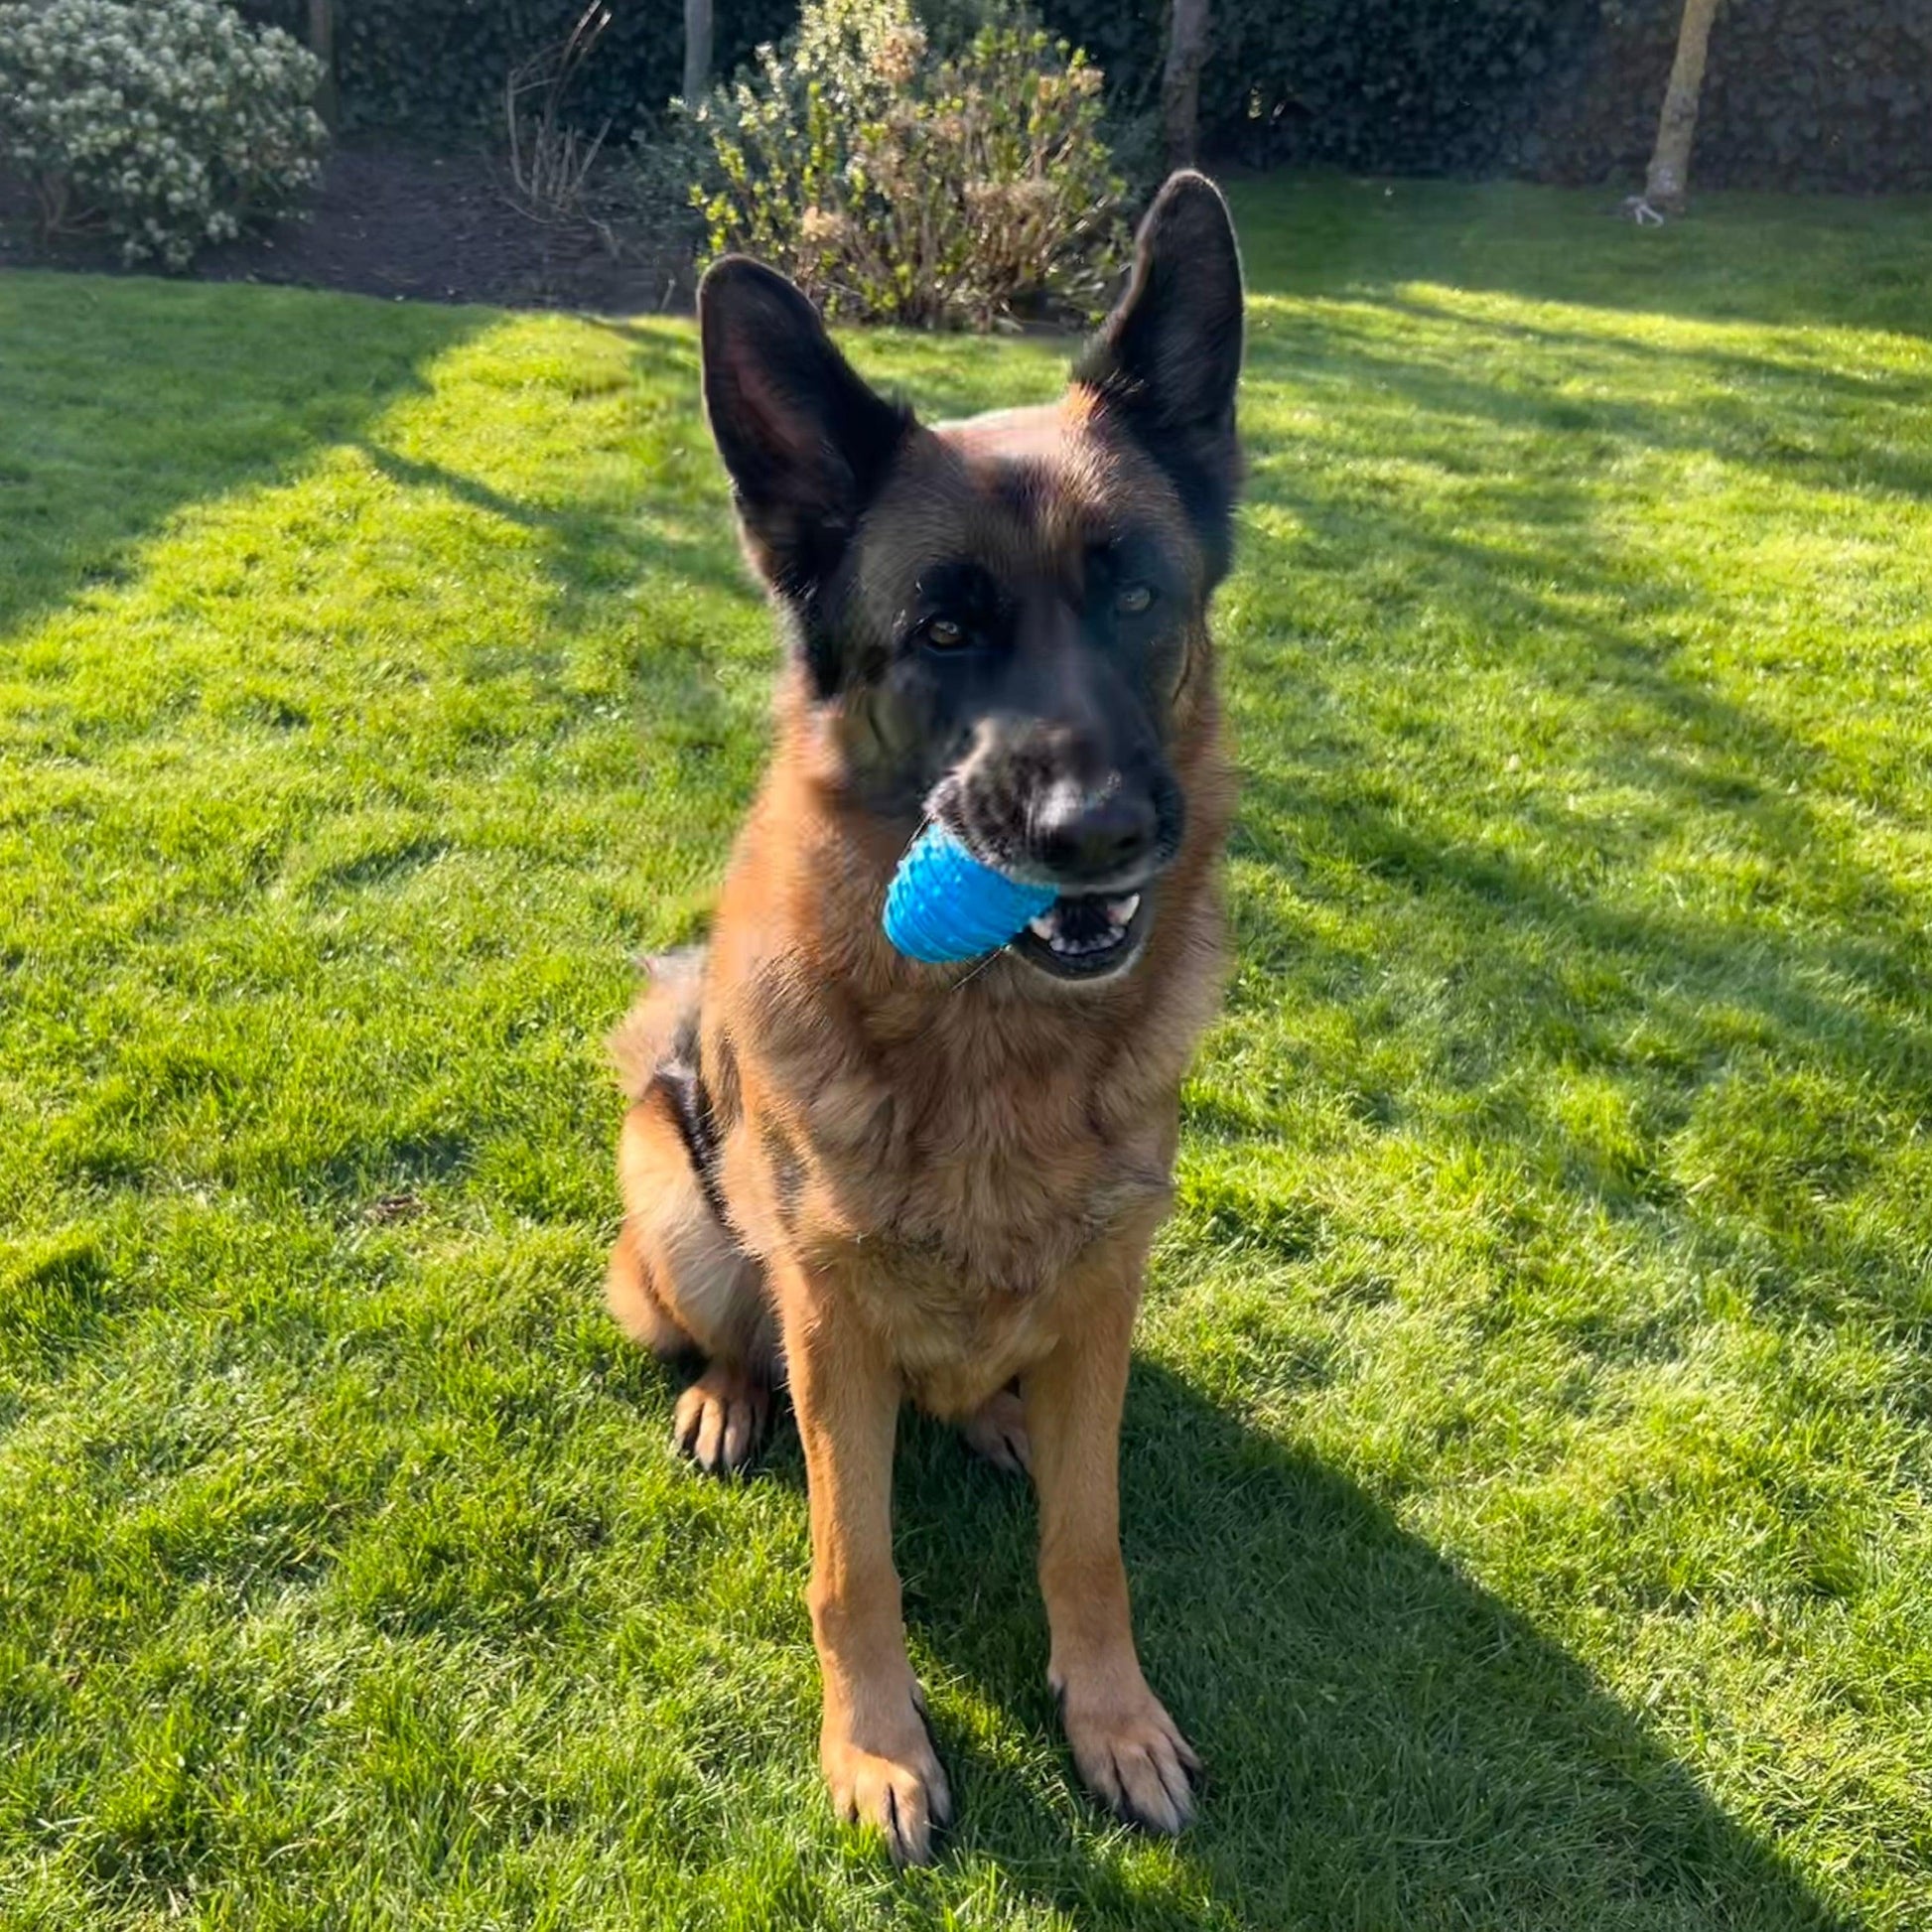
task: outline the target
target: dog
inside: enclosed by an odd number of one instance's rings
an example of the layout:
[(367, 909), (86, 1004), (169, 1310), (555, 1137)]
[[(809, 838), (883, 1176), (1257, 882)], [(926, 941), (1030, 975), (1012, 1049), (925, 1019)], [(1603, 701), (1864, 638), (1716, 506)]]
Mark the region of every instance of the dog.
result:
[[(608, 1303), (630, 1335), (665, 1357), (698, 1352), (706, 1365), (677, 1405), (673, 1444), (707, 1472), (738, 1471), (754, 1452), (781, 1380), (793, 1404), (806, 1461), (813, 1560), (807, 1597), (823, 1681), (821, 1767), (840, 1815), (879, 1827), (898, 1863), (926, 1861), (952, 1802), (905, 1650), (891, 1543), (891, 1462), (901, 1400), (958, 1423), (972, 1448), (1034, 1478), (1039, 1507), (1038, 1577), (1050, 1628), (1049, 1674), (1076, 1765), (1097, 1797), (1139, 1826), (1173, 1833), (1189, 1819), (1199, 1761), (1138, 1663), (1118, 1535), (1118, 1437), (1146, 1252), (1170, 1205), (1181, 1077), (1226, 977), (1221, 866), (1235, 788), (1222, 742), (1207, 605), (1228, 566), (1240, 468), (1234, 408), (1244, 340), (1241, 261), (1226, 204), (1201, 175), (1172, 177), (1144, 218), (1125, 295), (1079, 355), (1059, 401), (926, 427), (856, 374), (793, 284), (748, 257), (720, 260), (699, 296), (704, 401), (751, 564), (768, 590), (784, 647), (771, 761), (733, 852), (707, 947), (659, 962), (612, 1045), (628, 1105), (618, 1154), (624, 1215), (609, 1268)], [(935, 820), (980, 860), (1059, 895), (1012, 944), (981, 962), (924, 966), (895, 953), (880, 928), (884, 891), (909, 841)]]

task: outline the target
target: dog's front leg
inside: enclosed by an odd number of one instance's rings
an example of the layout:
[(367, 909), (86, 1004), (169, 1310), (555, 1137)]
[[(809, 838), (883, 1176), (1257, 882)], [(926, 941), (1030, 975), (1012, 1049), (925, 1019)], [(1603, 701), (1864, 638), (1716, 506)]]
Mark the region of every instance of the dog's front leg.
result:
[(951, 1816), (948, 1786), (924, 1720), (923, 1697), (904, 1652), (899, 1586), (891, 1549), (891, 1492), (899, 1379), (879, 1339), (855, 1312), (838, 1308), (836, 1291), (795, 1268), (774, 1271), (779, 1290), (788, 1378), (807, 1465), (813, 1570), (807, 1595), (824, 1686), (820, 1759), (836, 1810), (846, 1819), (878, 1826), (897, 1863), (924, 1863), (931, 1855), (931, 1834)]
[(1022, 1384), (1040, 1513), (1039, 1579), (1050, 1630), (1049, 1682), (1060, 1700), (1065, 1729), (1079, 1770), (1089, 1787), (1121, 1816), (1150, 1830), (1177, 1832), (1192, 1815), (1191, 1776), (1201, 1768), (1194, 1752), (1145, 1679), (1136, 1653), (1119, 1534), (1118, 1449), (1136, 1297), (1130, 1288), (1101, 1300), (1092, 1316), (1025, 1375)]

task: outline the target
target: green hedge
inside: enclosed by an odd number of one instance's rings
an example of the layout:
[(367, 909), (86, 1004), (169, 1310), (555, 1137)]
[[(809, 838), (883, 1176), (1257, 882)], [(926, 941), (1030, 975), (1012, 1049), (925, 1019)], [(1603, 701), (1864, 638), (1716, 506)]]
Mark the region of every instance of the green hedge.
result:
[[(1311, 162), (1375, 173), (1523, 173), (1570, 182), (1639, 179), (1653, 139), (1681, 12), (1681, 0), (1218, 0), (1200, 106), (1206, 149), (1258, 166)], [(1727, 0), (1716, 23), (1695, 150), (1694, 185), (1869, 190), (1932, 187), (1932, 0)], [(1089, 50), (1121, 96), (1145, 104), (1158, 95), (1167, 0), (1047, 0), (1052, 24)]]
[[(1204, 149), (1262, 167), (1292, 160), (1397, 174), (1464, 173), (1519, 168), (1534, 159), (1538, 114), (1554, 73), (1584, 50), (1596, 16), (1597, 0), (1224, 0), (1215, 9), (1212, 46), (1200, 87)], [(1053, 0), (1047, 11), (1060, 31), (1087, 48), (1125, 97), (1150, 101), (1158, 97), (1167, 7), (1162, 0)]]
[[(1681, 0), (1216, 0), (1213, 45), (1200, 95), (1207, 152), (1259, 166), (1309, 162), (1388, 174), (1517, 172), (1570, 181), (1627, 180), (1642, 169), (1661, 101)], [(1693, 177), (1703, 185), (1881, 189), (1932, 186), (1932, 0), (1730, 0), (1717, 19)], [(441, 135), (496, 122), (505, 69), (570, 27), (581, 0), (339, 0), (339, 74), (345, 118)], [(590, 123), (612, 115), (622, 132), (660, 105), (679, 84), (682, 0), (612, 0), (613, 27), (580, 81), (577, 112)], [(1168, 0), (1041, 0), (1047, 24), (1087, 51), (1105, 70), (1117, 105), (1150, 109), (1158, 96)], [(794, 0), (717, 0), (716, 47), (721, 67), (735, 66), (759, 41), (782, 36), (795, 14)], [(305, 0), (244, 0), (244, 10), (301, 31)]]

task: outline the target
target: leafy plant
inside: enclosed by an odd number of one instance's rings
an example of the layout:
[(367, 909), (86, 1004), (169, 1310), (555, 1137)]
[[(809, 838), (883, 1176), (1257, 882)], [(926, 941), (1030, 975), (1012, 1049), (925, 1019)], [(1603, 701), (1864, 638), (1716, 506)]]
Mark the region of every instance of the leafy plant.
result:
[(281, 205), (312, 180), (328, 134), (311, 104), (322, 75), (316, 60), (284, 33), (250, 26), (216, 0), (40, 0), (39, 4), (0, 4), (0, 151), (33, 180), (50, 229), (100, 227), (120, 237), (126, 259), (158, 258), (171, 267), (183, 267), (202, 243), (231, 238), (250, 215)]
[(906, 0), (813, 0), (784, 46), (760, 48), (753, 69), (690, 111), (704, 150), (704, 178), (694, 195), (714, 250), (744, 248), (781, 266), (833, 315), (944, 327), (990, 328), (1033, 314), (1084, 320), (1101, 310), (1125, 246), (1122, 192), (1100, 130), (1102, 75), (1083, 56), (1033, 25), (1012, 17), (982, 26), (955, 56), (931, 63), (927, 35)]
[(232, 238), (251, 215), (285, 204), (314, 179), (328, 134), (312, 103), (322, 76), (320, 64), (288, 34), (252, 26), (214, 0), (16, 0), (0, 6), (0, 152), (34, 181), (49, 228), (101, 227), (118, 238), (127, 261), (156, 258), (171, 268), (184, 268), (202, 244)]

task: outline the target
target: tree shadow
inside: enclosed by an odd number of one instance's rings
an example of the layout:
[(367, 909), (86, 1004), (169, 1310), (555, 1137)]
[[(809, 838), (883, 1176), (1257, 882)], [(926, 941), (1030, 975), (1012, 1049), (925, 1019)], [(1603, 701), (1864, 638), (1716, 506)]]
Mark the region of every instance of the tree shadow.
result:
[[(1123, 1439), (1124, 1535), (1144, 1663), (1209, 1766), (1201, 1813), (1170, 1862), (1138, 1866), (1116, 1839), (1083, 1847), (1011, 1764), (943, 1734), (962, 1814), (946, 1855), (966, 1867), (992, 1862), (1071, 1921), (1153, 1928), (1448, 1927), (1849, 1928), (1771, 1852), (1730, 1821), (1672, 1754), (1558, 1645), (1398, 1523), (1383, 1504), (1323, 1462), (1230, 1417), (1159, 1363), (1136, 1360)], [(950, 1431), (909, 1427), (898, 1469), (899, 1546), (914, 1649), (1046, 1736), (1059, 1734), (1042, 1677), (1046, 1634), (1034, 1581), (1034, 1507), (1023, 1486), (966, 1461)], [(949, 1552), (975, 1553), (963, 1576)]]
[[(1861, 842), (1905, 809), (1869, 779), (1821, 781), (1820, 753), (1768, 709), (1720, 693), (1679, 646), (1716, 616), (1710, 588), (1616, 550), (1571, 452), (1514, 440), (1525, 430), (1566, 430), (1565, 405), (1435, 361), (1407, 364), (1393, 343), (1317, 323), (1321, 381), (1391, 398), (1382, 454), (1393, 461), (1464, 466), (1442, 504), (1361, 488), (1330, 456), (1327, 470), (1274, 449), (1257, 461), (1242, 569), (1257, 588), (1321, 581), (1365, 638), (1338, 658), (1320, 640), (1251, 623), (1229, 653), (1245, 792), (1235, 850), (1268, 888), (1237, 895), (1244, 960), (1264, 1001), (1357, 990), (1371, 963), (1310, 949), (1293, 905), (1309, 851), (1333, 855), (1377, 882), (1387, 954), (1473, 963), (1467, 983), (1444, 989), (1444, 1049), (1435, 1074), (1472, 1089), (1582, 1061), (1657, 1089), (1615, 1040), (1641, 1025), (1651, 1057), (1676, 1066), (1652, 1139), (1661, 1142), (1734, 1050), (1829, 1079), (1916, 1118), (1932, 1076), (1932, 1035), (1918, 1004), (1925, 966), (1922, 901)], [(1742, 460), (1725, 425), (1657, 404), (1590, 401), (1575, 433), (1620, 451), (1638, 443), (1714, 454), (1817, 483), (1818, 460), (1761, 450)], [(1695, 828), (1757, 883), (1726, 914), (1662, 904), (1623, 890)], [(1753, 435), (1803, 448), (1844, 438), (1851, 400), (1798, 376), (1764, 391)], [(1585, 798), (1500, 768), (1495, 704), (1563, 715), (1555, 765), (1587, 781)], [(1433, 699), (1429, 658), (1442, 633), (1481, 638), (1487, 701)], [(1932, 499), (1932, 465), (1872, 458), (1863, 487)], [(1538, 1166), (1552, 1125), (1491, 1112), (1483, 1130)], [(1388, 775), (1423, 757), (1457, 774), (1454, 796), (1426, 798)], [(1807, 1217), (1788, 1203), (1755, 1216), (1766, 1239), (1790, 1255), (1806, 1240)], [(1272, 340), (1258, 349), (1258, 372), (1311, 379), (1295, 345)], [(1498, 450), (1509, 474), (1488, 478), (1460, 452)], [(1375, 667), (1397, 701), (1386, 711), (1362, 702)], [(1602, 355), (1646, 354), (1621, 339), (1589, 347)], [(1579, 1011), (1573, 984), (1596, 986), (1595, 1011)], [(1464, 809), (1480, 794), (1480, 830)]]
[[(607, 617), (614, 592), (678, 584), (709, 598), (724, 598), (749, 618), (758, 610), (758, 589), (741, 553), (723, 474), (712, 463), (697, 406), (696, 362), (689, 337), (627, 322), (585, 319), (584, 323), (626, 344), (640, 398), (668, 395), (691, 414), (691, 439), (704, 458), (704, 483), (687, 497), (670, 488), (616, 510), (577, 496), (549, 503), (507, 493), (485, 481), (365, 436), (355, 442), (361, 457), (401, 488), (432, 491), (472, 510), (515, 524), (534, 535), (545, 588), (545, 617), (533, 635), (468, 645), (461, 654), (471, 677), (484, 682), (506, 666), (566, 716), (587, 702), (573, 677), (574, 639)], [(671, 621), (661, 599), (654, 606), (648, 648), (629, 652), (625, 675), (637, 724), (658, 753), (704, 759), (762, 743), (763, 700), (721, 680), (724, 640), (714, 631)]]
[[(315, 450), (346, 440), (404, 396), (426, 391), (425, 365), (489, 323), (484, 313), (259, 288), (17, 273), (0, 276), (0, 332), (9, 345), (0, 363), (0, 638), (92, 589), (124, 582), (138, 549), (177, 511), (244, 486), (282, 481)], [(139, 328), (138, 358), (130, 356), (129, 327)]]
[[(1343, 382), (1356, 392), (1381, 392), (1416, 412), (1405, 438), (1414, 454), (1465, 475), (1478, 437), (1560, 432), (1592, 446), (1629, 445), (1716, 457), (1728, 466), (1834, 492), (1891, 493), (1932, 501), (1932, 461), (1915, 429), (1932, 405), (1932, 373), (1852, 370), (1832, 351), (1754, 355), (1713, 346), (1655, 343), (1618, 331), (1589, 332), (1539, 316), (1504, 320), (1460, 311), (1451, 297), (1384, 288), (1357, 291), (1344, 309), (1271, 317), (1249, 359), (1253, 373), (1291, 380)], [(1587, 396), (1565, 394), (1550, 373), (1575, 378)]]
[(662, 514), (617, 516), (582, 506), (556, 508), (509, 496), (483, 482), (431, 461), (408, 457), (386, 446), (362, 440), (355, 445), (368, 462), (399, 486), (433, 489), (473, 508), (517, 524), (546, 538), (546, 568), (558, 591), (557, 621), (565, 628), (582, 614), (586, 584), (597, 584), (609, 573), (586, 568), (586, 559), (615, 547), (624, 552), (635, 575), (644, 582), (660, 571), (678, 574), (712, 589), (747, 597), (753, 593), (750, 577), (737, 556), (727, 505), (721, 499), (717, 507), (684, 521)]

